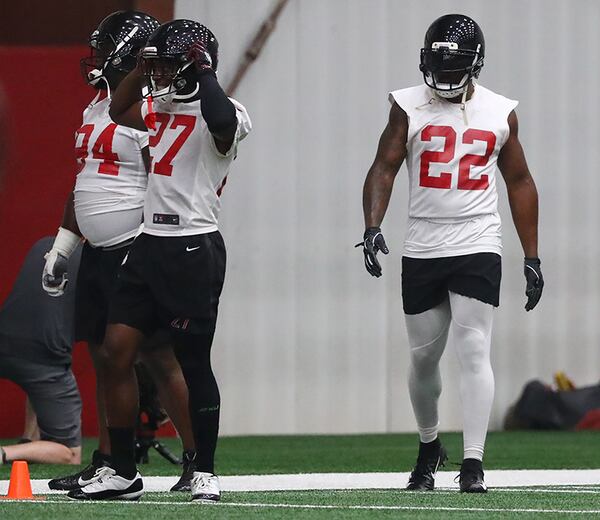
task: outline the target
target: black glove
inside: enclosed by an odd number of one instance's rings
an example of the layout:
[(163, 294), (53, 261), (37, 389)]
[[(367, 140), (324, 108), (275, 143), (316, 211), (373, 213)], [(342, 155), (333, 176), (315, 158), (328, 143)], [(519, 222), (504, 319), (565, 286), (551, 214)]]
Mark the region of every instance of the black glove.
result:
[(382, 269), (380, 264), (376, 257), (377, 253), (380, 251), (384, 254), (388, 255), (389, 251), (379, 227), (371, 227), (366, 229), (364, 233), (363, 241), (354, 247), (363, 247), (364, 261), (366, 269), (372, 276), (379, 277), (382, 275)]
[(526, 311), (530, 311), (536, 306), (540, 299), (543, 291), (544, 281), (541, 269), (541, 262), (539, 258), (524, 258), (524, 273), (526, 280), (526, 290), (527, 302), (525, 306)]
[(212, 59), (209, 53), (206, 49), (203, 43), (199, 42), (193, 43), (188, 52), (187, 57), (193, 61), (197, 71), (199, 75), (209, 72), (214, 73), (212, 66)]

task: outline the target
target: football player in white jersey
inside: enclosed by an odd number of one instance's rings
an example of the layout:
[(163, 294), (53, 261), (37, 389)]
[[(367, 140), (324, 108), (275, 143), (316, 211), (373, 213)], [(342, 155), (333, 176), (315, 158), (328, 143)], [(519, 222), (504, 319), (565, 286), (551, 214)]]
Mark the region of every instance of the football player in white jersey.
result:
[(464, 453), (460, 473), (460, 490), (464, 492), (486, 492), (482, 461), (494, 390), (490, 353), (493, 309), (498, 306), (501, 271), (501, 227), (497, 208), (496, 169), (500, 170), (506, 184), (513, 220), (523, 248), (528, 311), (534, 308), (541, 297), (543, 281), (538, 254), (538, 195), (518, 138), (516, 103), (475, 83), (483, 64), (485, 48), (483, 33), (477, 23), (467, 16), (453, 14), (440, 17), (429, 27), (421, 53), (421, 69), (425, 84), (391, 93), (389, 121), (381, 137), (375, 160), (366, 177), (363, 193), (363, 205), (366, 229), (362, 243), (366, 268), (371, 275), (378, 277), (383, 273), (376, 253), (389, 253), (380, 228), (388, 205), (395, 176), (406, 158), (409, 177), (409, 216), (402, 268), (402, 295), (410, 348), (409, 391), (420, 438), (419, 454), (407, 486), (409, 490), (433, 490), (435, 473), (448, 457), (438, 437), (438, 400), (441, 390), (439, 362), (451, 329), (461, 369), (460, 393), (462, 401)]
[(141, 53), (138, 67), (123, 80), (112, 98), (110, 115), (116, 123), (149, 133), (152, 162), (145, 201), (143, 232), (134, 240), (120, 274), (119, 286), (111, 308), (105, 343), (107, 413), (114, 471), (100, 481), (68, 494), (75, 499), (137, 499), (143, 492), (142, 480), (136, 468), (133, 447), (138, 392), (133, 373), (133, 362), (141, 342), (158, 327), (168, 327), (189, 391), (189, 407), (196, 444), (195, 472), (192, 481), (192, 501), (213, 502), (220, 500), (220, 485), (214, 469), (214, 455), (218, 434), (220, 407), (219, 390), (211, 366), (210, 356), (225, 268), (225, 246), (218, 229), (219, 197), (239, 143), (252, 128), (245, 107), (225, 95), (217, 80), (218, 43), (211, 31), (196, 21), (176, 20), (165, 24), (152, 34)]
[[(78, 169), (74, 190), (67, 200), (62, 224), (52, 248), (47, 254), (42, 283), (45, 290), (52, 296), (62, 296), (66, 282), (66, 261), (83, 236), (85, 240), (76, 289), (76, 340), (87, 342), (97, 375), (97, 400), (99, 431), (99, 446), (90, 465), (78, 473), (51, 480), (48, 485), (53, 489), (73, 490), (99, 479), (99, 471), (109, 460), (110, 446), (106, 425), (103, 374), (100, 357), (100, 346), (104, 338), (110, 300), (115, 290), (118, 270), (141, 224), (147, 183), (147, 169), (145, 163), (149, 161), (147, 132), (116, 125), (108, 114), (111, 93), (130, 70), (135, 67), (138, 52), (145, 44), (150, 34), (161, 24), (154, 18), (139, 11), (118, 11), (106, 17), (90, 37), (91, 57), (82, 60), (82, 72), (86, 81), (98, 90), (98, 95), (83, 112), (83, 124), (76, 134), (76, 146)], [(194, 457), (194, 443), (186, 404), (187, 390), (178, 364), (171, 348), (157, 347), (154, 341), (153, 347), (146, 350), (142, 357), (158, 386), (161, 398), (180, 434), (184, 445), (184, 461)], [(189, 467), (173, 490), (189, 490), (191, 474)]]

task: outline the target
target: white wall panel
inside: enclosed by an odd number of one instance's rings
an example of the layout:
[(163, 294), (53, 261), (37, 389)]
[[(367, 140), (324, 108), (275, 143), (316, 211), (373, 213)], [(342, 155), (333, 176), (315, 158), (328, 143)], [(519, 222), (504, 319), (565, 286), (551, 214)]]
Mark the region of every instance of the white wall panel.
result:
[[(455, 0), (291, 0), (261, 57), (250, 70), (236, 97), (249, 108), (255, 130), (242, 146), (223, 198), (222, 228), (228, 247), (228, 271), (214, 353), (223, 399), (223, 433), (259, 433), (409, 431), (415, 427), (406, 387), (407, 344), (400, 297), (400, 262), (407, 201), (405, 175), (400, 174), (383, 228), (392, 252), (383, 260), (385, 275), (374, 280), (364, 272), (360, 252), (352, 247), (362, 236), (361, 188), (388, 113), (387, 91), (419, 83), (419, 50), (427, 25), (441, 14), (460, 11), (477, 19), (486, 34), (487, 54), (481, 83), (519, 101), (520, 133), (541, 197), (541, 254), (547, 285), (538, 309), (525, 314), (522, 253), (510, 216), (503, 182), (499, 182), (505, 246), (502, 305), (496, 314), (493, 353), (497, 390), (491, 426), (498, 429), (505, 411), (527, 380), (536, 377), (549, 380), (554, 370), (565, 369), (580, 385), (597, 382), (600, 363), (600, 309), (598, 261), (600, 103), (595, 90), (600, 83), (599, 42), (600, 3), (594, 0)], [(232, 76), (246, 46), (273, 4), (270, 0), (177, 0), (176, 17), (197, 19), (211, 27), (221, 42), (220, 77), (225, 85)], [(440, 404), (443, 429), (461, 429), (457, 363), (451, 345), (443, 362), (444, 389)]]

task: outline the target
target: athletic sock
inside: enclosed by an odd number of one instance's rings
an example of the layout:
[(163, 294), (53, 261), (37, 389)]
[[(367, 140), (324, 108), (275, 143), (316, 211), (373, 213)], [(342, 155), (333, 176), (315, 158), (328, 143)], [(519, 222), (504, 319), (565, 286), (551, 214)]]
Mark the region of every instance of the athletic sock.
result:
[(194, 466), (196, 471), (214, 474), (214, 457), (218, 438), (220, 411), (220, 396), (217, 382), (211, 367), (210, 350), (212, 334), (193, 338), (195, 343), (191, 345), (180, 345), (175, 351), (188, 387), (189, 399), (189, 412), (195, 441), (196, 451)]
[(471, 458), (467, 458), (463, 460), (461, 467), (461, 471), (465, 470), (474, 472), (483, 471), (482, 465), (482, 461), (477, 459)]
[(438, 437), (434, 441), (426, 443), (420, 442), (419, 449), (418, 460), (426, 460), (431, 458), (437, 455), (441, 447), (441, 443)]
[(215, 409), (201, 409), (193, 412), (191, 418), (195, 436), (195, 441), (198, 448), (196, 452), (195, 465), (196, 471), (214, 474), (214, 457), (218, 435), (220, 410), (218, 404)]
[(185, 471), (190, 470), (196, 471), (195, 463), (196, 455), (196, 450), (184, 450), (182, 454), (182, 464)]
[(92, 457), (92, 464), (96, 467), (101, 467), (105, 465), (110, 464), (111, 459), (110, 455), (103, 453), (98, 450), (94, 450)]
[(439, 427), (439, 423), (436, 423), (436, 425), (432, 427), (422, 427), (418, 426), (418, 430), (420, 441), (421, 443), (426, 444), (430, 443), (436, 440), (438, 436)]
[(108, 427), (108, 431), (111, 445), (111, 465), (118, 475), (128, 479), (132, 479), (136, 475), (137, 471), (135, 459), (134, 428), (120, 428)]

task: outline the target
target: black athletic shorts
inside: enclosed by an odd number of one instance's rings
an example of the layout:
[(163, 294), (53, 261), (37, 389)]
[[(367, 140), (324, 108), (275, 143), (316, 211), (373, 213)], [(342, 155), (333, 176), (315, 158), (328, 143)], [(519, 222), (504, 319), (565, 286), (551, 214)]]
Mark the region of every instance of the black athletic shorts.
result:
[(110, 306), (109, 323), (120, 323), (136, 328), (148, 336), (160, 329), (169, 330), (174, 344), (186, 343), (191, 337), (204, 336), (203, 342), (210, 345), (215, 330), (219, 298), (223, 287), (226, 259), (225, 246), (221, 234), (217, 231), (211, 233), (178, 237), (162, 237), (145, 234), (139, 235), (131, 246), (126, 260), (119, 272), (117, 289)]
[(106, 325), (108, 317), (109, 302), (116, 289), (118, 271), (128, 250), (129, 241), (120, 247), (107, 249), (92, 247), (87, 241), (83, 247), (76, 288), (75, 321), (75, 327), (76, 341), (84, 341), (97, 344), (101, 344), (104, 338)]
[(501, 276), (501, 256), (495, 253), (477, 253), (468, 255), (427, 259), (422, 259), (406, 257), (402, 257), (402, 292), (404, 313), (411, 315), (418, 314), (435, 307), (444, 301), (448, 296), (449, 291), (479, 300), (483, 302), (497, 307), (499, 303)]

